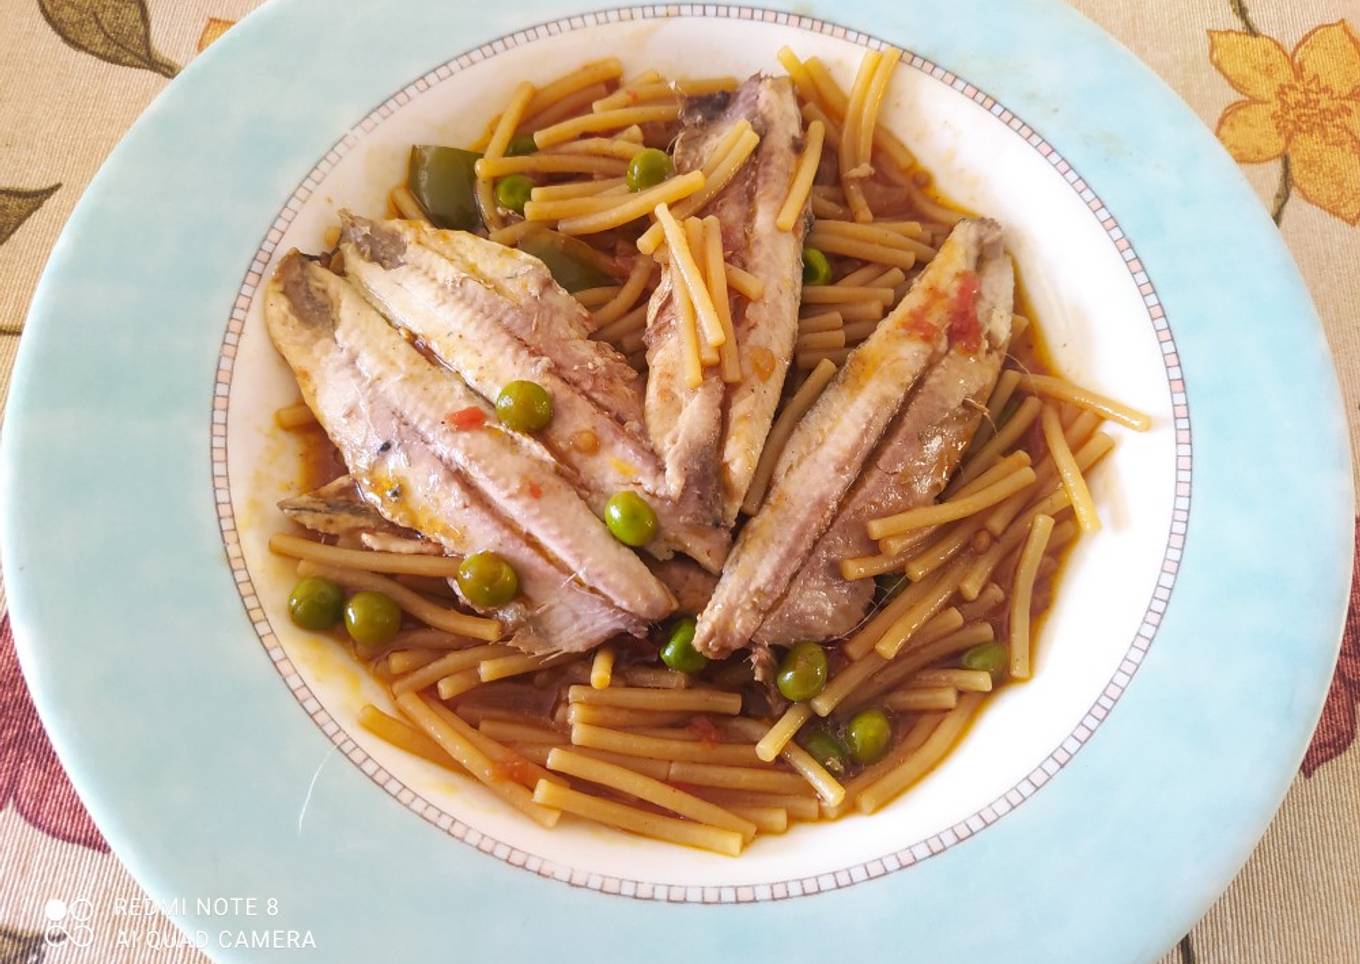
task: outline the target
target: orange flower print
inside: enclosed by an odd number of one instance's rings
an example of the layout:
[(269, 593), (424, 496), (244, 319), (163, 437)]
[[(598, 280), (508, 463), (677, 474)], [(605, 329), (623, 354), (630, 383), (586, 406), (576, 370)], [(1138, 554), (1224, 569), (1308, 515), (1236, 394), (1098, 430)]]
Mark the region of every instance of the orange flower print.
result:
[(197, 49), (200, 53), (224, 34), (237, 21), (210, 17), (206, 21), (197, 43)]
[(1360, 224), (1360, 39), (1344, 20), (1317, 27), (1304, 36), (1290, 55), (1278, 41), (1255, 32), (1209, 31), (1211, 62), (1236, 90), (1247, 97), (1230, 105), (1220, 117), (1216, 134), (1234, 158), (1241, 163), (1259, 163), (1281, 159), (1284, 166), (1280, 197), (1276, 199), (1276, 219), (1287, 195), (1289, 180), (1308, 201), (1353, 225)]

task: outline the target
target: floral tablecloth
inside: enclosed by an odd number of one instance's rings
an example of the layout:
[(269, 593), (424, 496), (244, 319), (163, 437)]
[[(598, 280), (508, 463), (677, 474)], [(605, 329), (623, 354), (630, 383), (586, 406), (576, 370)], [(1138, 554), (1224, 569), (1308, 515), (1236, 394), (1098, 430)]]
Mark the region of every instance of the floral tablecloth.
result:
[[(1360, 75), (1360, 8), (1355, 0), (1073, 0), (1074, 4), (1140, 56), (1184, 98), (1235, 157), (1283, 233), (1313, 293), (1336, 356), (1356, 450), (1360, 450)], [(0, 403), (4, 395), (31, 294), (51, 247), (87, 182), (131, 122), (186, 63), (257, 5), (259, 0), (2, 0), (0, 15)], [(196, 950), (177, 947), (175, 930), (154, 912), (88, 817), (49, 746), (20, 674), (8, 619), (0, 617), (0, 962), (202, 961)], [(1354, 745), (1360, 684), (1360, 608), (1353, 593), (1343, 650), (1321, 723), (1289, 797), (1251, 860), (1211, 912), (1168, 955), (1167, 962), (1360, 962), (1360, 748)]]

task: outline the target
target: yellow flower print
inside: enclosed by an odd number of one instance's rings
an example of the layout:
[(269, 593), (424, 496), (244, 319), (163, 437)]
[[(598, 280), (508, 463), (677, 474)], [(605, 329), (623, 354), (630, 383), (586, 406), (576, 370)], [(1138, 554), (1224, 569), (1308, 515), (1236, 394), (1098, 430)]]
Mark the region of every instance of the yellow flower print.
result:
[(197, 49), (200, 53), (223, 35), (237, 21), (211, 17), (206, 20), (197, 43)]
[(1301, 39), (1291, 55), (1275, 40), (1252, 32), (1209, 31), (1211, 62), (1236, 90), (1248, 98), (1231, 104), (1220, 117), (1216, 134), (1235, 159), (1243, 163), (1259, 163), (1283, 158), (1294, 184), (1307, 200), (1353, 225), (1360, 224), (1360, 39), (1344, 20), (1316, 27)]

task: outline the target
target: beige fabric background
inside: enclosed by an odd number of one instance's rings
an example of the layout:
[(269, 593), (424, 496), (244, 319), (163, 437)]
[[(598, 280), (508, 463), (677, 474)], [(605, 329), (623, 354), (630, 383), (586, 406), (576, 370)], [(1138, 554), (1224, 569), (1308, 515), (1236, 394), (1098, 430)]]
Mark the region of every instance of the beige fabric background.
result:
[[(52, 244), (90, 178), (121, 135), (163, 86), (172, 64), (183, 65), (227, 26), (258, 5), (254, 0), (147, 0), (152, 53), (135, 44), (103, 53), (125, 63), (111, 64), (64, 42), (40, 11), (47, 9), (77, 43), (99, 46), (93, 19), (102, 17), (117, 38), (137, 37), (141, 0), (0, 0), (0, 340), (0, 398), (2, 402), (32, 292)], [(1360, 962), (1360, 747), (1353, 746), (1306, 778), (1300, 776), (1265, 838), (1229, 892), (1166, 960), (1186, 962)], [(1318, 26), (1348, 19), (1353, 35), (1360, 18), (1358, 0), (1074, 0), (1074, 5), (1139, 55), (1214, 129), (1228, 106), (1242, 98), (1210, 59), (1210, 31), (1250, 32), (1277, 39), (1287, 52)], [(1314, 159), (1311, 185), (1324, 181), (1336, 188), (1318, 206), (1301, 189), (1311, 172), (1303, 169), (1278, 221), (1318, 305), (1337, 359), (1355, 446), (1360, 430), (1360, 228), (1345, 219), (1360, 217), (1360, 91), (1347, 102), (1330, 104), (1332, 121), (1353, 134), (1335, 136), (1322, 171)], [(139, 893), (114, 856), (58, 841), (31, 827), (12, 807), (0, 813), (0, 964), (30, 959), (31, 939), (43, 926), (43, 902), (55, 895), (100, 894), (106, 901)], [(69, 944), (47, 950), (45, 961), (200, 961), (195, 952), (117, 949), (112, 942), (113, 920), (94, 920), (96, 944), (85, 952)], [(1280, 185), (1280, 161), (1245, 164), (1242, 169), (1269, 209)], [(60, 185), (16, 230), (14, 212), (26, 202), (12, 191), (32, 191)], [(1343, 692), (1339, 702), (1353, 704), (1354, 696)]]

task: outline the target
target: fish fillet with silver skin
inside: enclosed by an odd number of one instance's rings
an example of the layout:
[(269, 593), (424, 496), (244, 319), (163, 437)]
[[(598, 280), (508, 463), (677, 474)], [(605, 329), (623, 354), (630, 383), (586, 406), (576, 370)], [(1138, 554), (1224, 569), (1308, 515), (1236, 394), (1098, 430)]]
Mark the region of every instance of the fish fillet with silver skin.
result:
[(980, 330), (989, 343), (1008, 338), (1011, 309), (1010, 266), (997, 222), (967, 219), (957, 225), (899, 305), (853, 353), (797, 427), (775, 467), (770, 493), (760, 511), (747, 523), (729, 557), (711, 601), (700, 616), (694, 646), (709, 656), (723, 656), (750, 643), (834, 520), (845, 498), (917, 382), (950, 348), (951, 330), (959, 327), (960, 306), (965, 304), (970, 330)]
[(663, 458), (668, 479), (699, 509), (729, 527), (734, 525), (771, 425), (796, 339), (802, 268), (801, 253), (806, 220), (800, 217), (792, 231), (780, 231), (775, 223), (803, 145), (802, 121), (789, 78), (756, 75), (733, 91), (688, 99), (682, 112), (683, 127), (673, 148), (676, 169), (683, 172), (701, 168), (725, 134), (744, 119), (761, 138), (755, 150), (731, 181), (696, 214), (719, 219), (725, 260), (758, 277), (765, 289), (755, 302), (734, 294), (731, 299), (734, 331), (743, 369), (739, 381), (725, 386), (715, 367), (706, 367), (701, 385), (691, 388), (686, 384), (684, 347), (671, 292), (675, 281), (669, 265), (650, 303), (646, 337), (648, 365), (646, 418), (653, 445)]
[(488, 550), (504, 556), (519, 575), (522, 597), (496, 612), (515, 633), (510, 642), (530, 652), (582, 651), (620, 632), (642, 633), (646, 622), (670, 611), (674, 599), (632, 553), (617, 543), (530, 441), (490, 426), (465, 432), (446, 424), (442, 416), (480, 403), (455, 376), (433, 365), (375, 312), (349, 282), (292, 252), (283, 260), (267, 291), (266, 320), (275, 345), (294, 371), (305, 400), (332, 441), (365, 498), (389, 523), (422, 533), (456, 555)]
[(611, 496), (628, 489), (642, 495), (657, 513), (660, 531), (647, 550), (662, 557), (681, 550), (715, 571), (720, 566), (730, 543), (729, 534), (710, 520), (694, 517), (673, 499), (660, 462), (643, 434), (642, 379), (610, 345), (587, 338), (586, 311), (555, 283), (541, 260), (466, 232), (443, 231), (409, 220), (376, 222), (343, 213), (341, 253), (346, 273), (371, 303), (486, 399), (494, 400), (507, 383), (520, 379), (538, 382), (553, 397), (553, 420), (536, 436), (563, 468), (596, 514)]
[[(866, 534), (868, 521), (934, 503), (956, 469), (978, 425), (1001, 369), (1009, 336), (1009, 325), (992, 325), (976, 346), (954, 343), (943, 357), (930, 368), (901, 412), (895, 418), (826, 532), (821, 536), (781, 600), (755, 633), (757, 643), (787, 645), (806, 639), (829, 639), (847, 634), (861, 622), (873, 601), (876, 583), (870, 578), (847, 580), (841, 575), (841, 559), (874, 555), (878, 545)], [(1011, 290), (1009, 264), (1003, 260), (980, 281), (998, 290), (980, 296), (998, 304), (1005, 302), (1000, 289)]]

